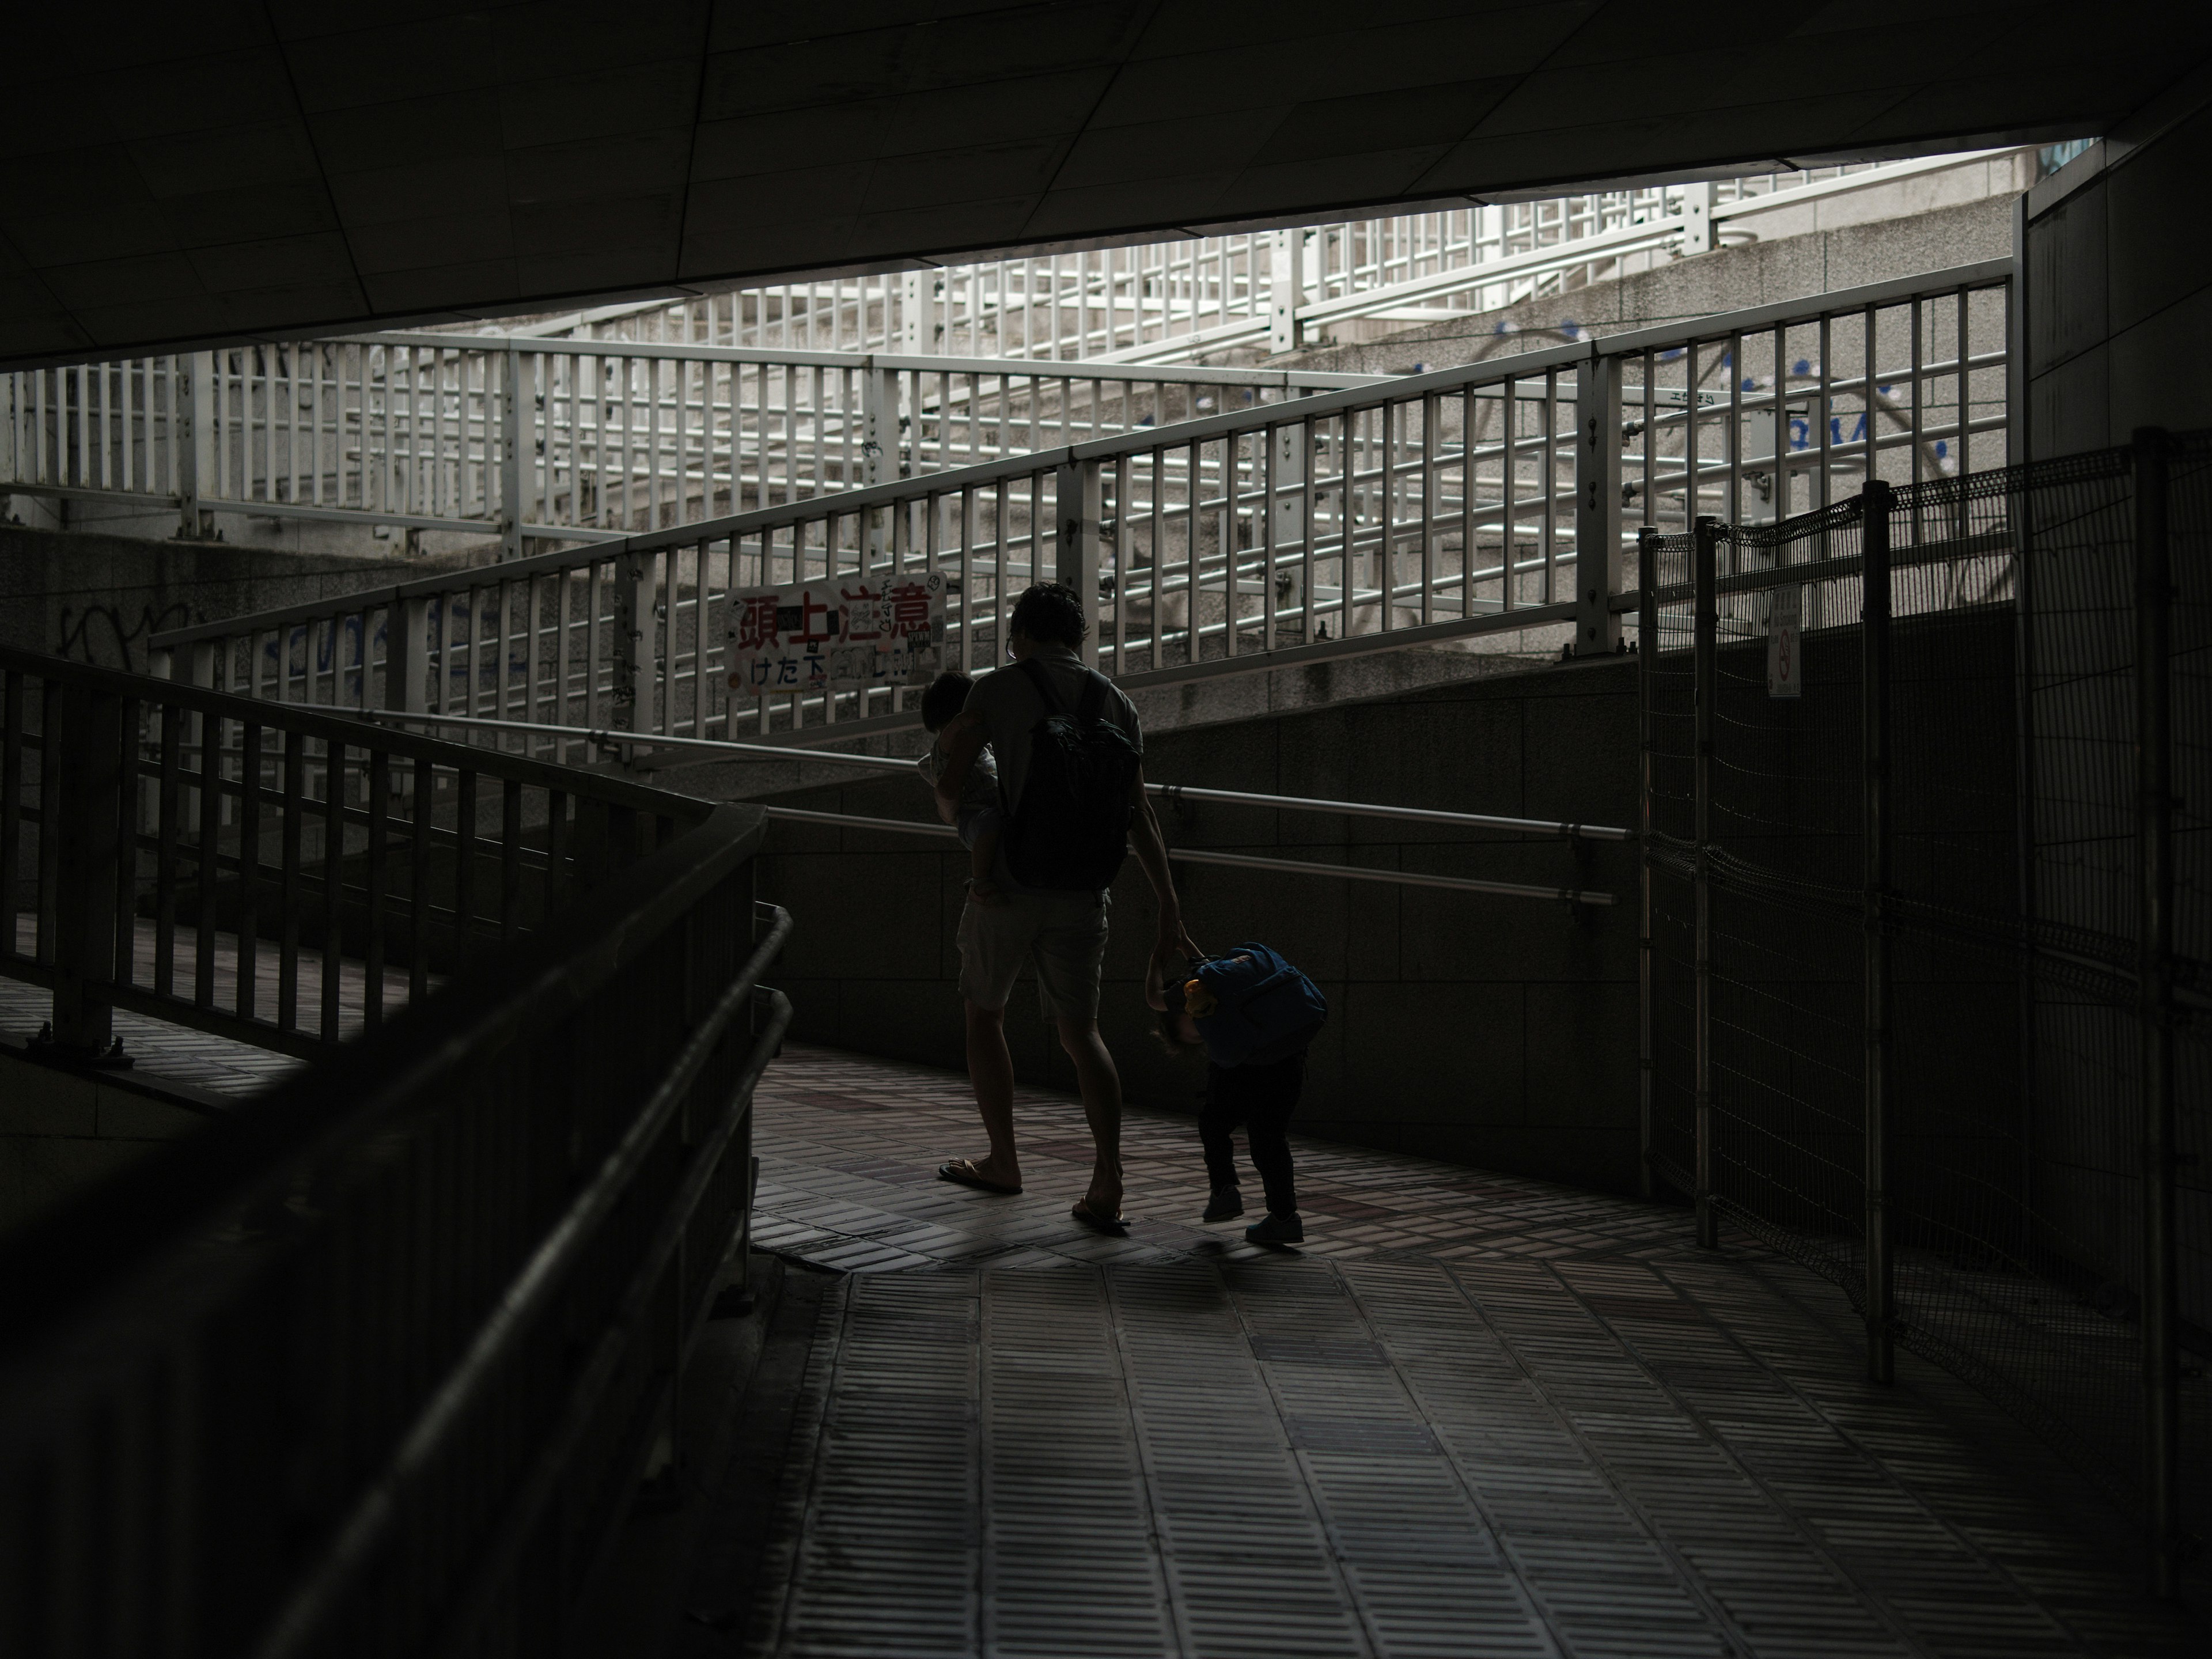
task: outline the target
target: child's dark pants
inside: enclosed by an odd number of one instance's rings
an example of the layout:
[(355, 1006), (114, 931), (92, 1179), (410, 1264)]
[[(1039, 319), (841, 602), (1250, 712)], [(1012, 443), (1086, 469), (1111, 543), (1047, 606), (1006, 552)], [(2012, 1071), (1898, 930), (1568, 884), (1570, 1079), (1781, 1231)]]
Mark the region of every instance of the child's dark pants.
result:
[(1210, 1182), (1215, 1190), (1238, 1186), (1231, 1131), (1241, 1124), (1246, 1127), (1252, 1162), (1261, 1175), (1269, 1212), (1281, 1217), (1297, 1214), (1292, 1161), (1286, 1134), (1287, 1125), (1302, 1091), (1307, 1055), (1302, 1052), (1280, 1061), (1224, 1069), (1209, 1062), (1206, 1097), (1200, 1115), (1200, 1134)]

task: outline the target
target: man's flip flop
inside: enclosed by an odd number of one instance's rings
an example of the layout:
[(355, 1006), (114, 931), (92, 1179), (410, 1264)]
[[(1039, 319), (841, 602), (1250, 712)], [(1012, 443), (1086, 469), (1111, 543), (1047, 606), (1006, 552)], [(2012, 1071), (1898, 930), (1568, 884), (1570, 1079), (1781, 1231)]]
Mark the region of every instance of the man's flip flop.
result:
[(940, 1179), (996, 1195), (1019, 1195), (1023, 1189), (1018, 1186), (1010, 1187), (987, 1180), (981, 1176), (972, 1160), (960, 1159), (940, 1164), (937, 1172)]
[(1129, 1224), (1127, 1216), (1107, 1217), (1091, 1209), (1086, 1200), (1079, 1200), (1073, 1205), (1072, 1213), (1076, 1219), (1097, 1231), (1116, 1237), (1125, 1236)]

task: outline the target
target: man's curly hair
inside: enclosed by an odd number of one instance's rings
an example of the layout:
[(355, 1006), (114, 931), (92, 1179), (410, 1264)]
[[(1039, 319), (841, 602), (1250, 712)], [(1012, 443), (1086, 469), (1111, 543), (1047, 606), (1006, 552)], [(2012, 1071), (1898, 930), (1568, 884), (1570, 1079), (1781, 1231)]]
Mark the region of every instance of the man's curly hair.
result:
[(1082, 601), (1073, 588), (1055, 581), (1034, 584), (1018, 597), (1011, 616), (1010, 631), (1041, 643), (1060, 643), (1072, 649), (1079, 647), (1089, 631)]

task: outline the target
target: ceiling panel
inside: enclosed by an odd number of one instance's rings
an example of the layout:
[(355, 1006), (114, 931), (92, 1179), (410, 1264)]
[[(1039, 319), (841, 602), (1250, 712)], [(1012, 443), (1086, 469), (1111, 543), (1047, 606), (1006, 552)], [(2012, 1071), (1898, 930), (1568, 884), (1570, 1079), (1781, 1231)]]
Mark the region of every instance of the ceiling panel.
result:
[(20, 76), (0, 153), (0, 351), (12, 362), (502, 312), (1074, 240), (1130, 240), (1224, 221), (1281, 222), (1396, 204), (1515, 195), (1611, 179), (1693, 173), (1794, 155), (1833, 157), (2091, 134), (2109, 126), (2212, 54), (2212, 7), (2117, 1), (2094, 9), (1941, 0), (1652, 6), (1647, 0), (1064, 0), (1060, 3), (682, 0), (611, 11), (598, 0), (386, 0), (368, 9), (294, 0), (53, 8), (10, 23)]

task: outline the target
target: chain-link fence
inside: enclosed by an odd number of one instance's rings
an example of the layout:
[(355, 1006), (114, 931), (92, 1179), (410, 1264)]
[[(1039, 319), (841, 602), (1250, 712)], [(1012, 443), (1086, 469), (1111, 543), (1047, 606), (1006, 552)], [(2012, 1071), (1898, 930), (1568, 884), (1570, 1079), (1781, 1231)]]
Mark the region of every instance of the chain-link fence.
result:
[(2212, 1523), (2212, 1202), (2202, 1160), (2212, 1144), (2212, 434), (1891, 489), (1768, 527), (1719, 525), (1644, 542), (1649, 1161), (1697, 1202), (1701, 1238), (1736, 1224), (1837, 1281), (1869, 1322), (1869, 1368), (1881, 1376), (1894, 1342), (1970, 1378), (2039, 1426), (2150, 1527), (2160, 1576), (2169, 1581)]

